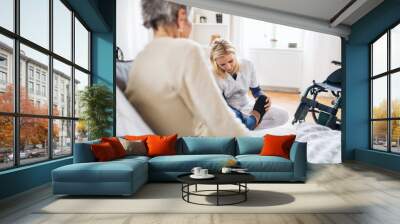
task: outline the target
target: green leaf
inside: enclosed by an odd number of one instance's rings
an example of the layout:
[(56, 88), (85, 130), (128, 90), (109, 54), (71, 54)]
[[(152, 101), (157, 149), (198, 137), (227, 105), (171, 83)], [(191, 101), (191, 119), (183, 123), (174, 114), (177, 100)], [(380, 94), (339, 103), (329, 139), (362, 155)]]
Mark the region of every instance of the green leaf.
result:
[(112, 119), (110, 119), (113, 114), (113, 95), (109, 88), (104, 85), (100, 84), (95, 84), (86, 88), (80, 92), (80, 98), (79, 105), (82, 109), (82, 114), (81, 118), (86, 122), (88, 129), (89, 135), (89, 139), (96, 139), (102, 137), (109, 136), (107, 129), (112, 126)]

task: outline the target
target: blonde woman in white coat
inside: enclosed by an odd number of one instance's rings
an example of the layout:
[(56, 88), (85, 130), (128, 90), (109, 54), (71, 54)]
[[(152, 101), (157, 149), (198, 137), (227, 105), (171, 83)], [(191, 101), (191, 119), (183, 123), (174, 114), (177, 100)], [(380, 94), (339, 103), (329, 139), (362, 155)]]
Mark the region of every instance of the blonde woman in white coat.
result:
[[(228, 104), (233, 108), (242, 113), (243, 120), (247, 121), (254, 117), (256, 121), (254, 125), (250, 122), (247, 122), (246, 126), (251, 129), (268, 129), (283, 125), (288, 121), (289, 117), (287, 111), (276, 106), (271, 106), (272, 103), (270, 98), (262, 91), (258, 82), (253, 64), (248, 60), (237, 58), (235, 48), (230, 42), (223, 39), (215, 39), (211, 46), (210, 59), (217, 82)], [(255, 99), (261, 99), (261, 98), (266, 100), (264, 108), (265, 112), (257, 113), (257, 110), (253, 110), (257, 107), (257, 100), (255, 103)], [(254, 98), (250, 99), (248, 92), (250, 91)]]

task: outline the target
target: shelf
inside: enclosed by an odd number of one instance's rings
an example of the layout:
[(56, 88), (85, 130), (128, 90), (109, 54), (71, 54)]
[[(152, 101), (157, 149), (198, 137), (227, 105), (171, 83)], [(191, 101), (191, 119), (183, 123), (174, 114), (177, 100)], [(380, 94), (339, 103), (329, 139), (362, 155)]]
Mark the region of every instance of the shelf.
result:
[(259, 47), (255, 48), (249, 48), (249, 51), (288, 51), (297, 52), (301, 52), (304, 50), (301, 48), (286, 48), (274, 47), (276, 48), (268, 47)]
[(228, 26), (228, 24), (220, 23), (193, 23), (194, 26)]

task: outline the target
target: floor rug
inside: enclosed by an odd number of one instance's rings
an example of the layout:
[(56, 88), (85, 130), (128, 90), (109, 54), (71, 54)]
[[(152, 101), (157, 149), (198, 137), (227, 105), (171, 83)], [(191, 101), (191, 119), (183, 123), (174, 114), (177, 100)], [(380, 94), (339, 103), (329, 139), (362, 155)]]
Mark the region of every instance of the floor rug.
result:
[[(60, 196), (55, 198), (55, 200), (41, 207), (36, 213), (73, 214), (103, 214), (148, 213), (360, 213), (360, 205), (348, 202), (331, 192), (316, 184), (306, 184), (260, 183), (248, 184), (249, 189), (247, 201), (236, 205), (216, 206), (198, 205), (188, 203), (182, 200), (181, 189), (181, 185), (177, 183), (150, 183), (143, 186), (135, 195), (128, 197), (107, 197), (89, 196), (85, 197), (79, 196)], [(210, 192), (208, 197), (198, 196), (191, 196), (190, 200), (199, 203), (205, 203), (211, 205), (215, 204), (216, 200), (215, 193)], [(242, 199), (235, 196), (223, 197), (221, 203), (227, 203)], [(201, 185), (197, 190), (211, 190), (217, 187), (213, 185)], [(232, 190), (234, 186), (223, 186), (225, 190)], [(190, 190), (195, 190), (193, 186)]]

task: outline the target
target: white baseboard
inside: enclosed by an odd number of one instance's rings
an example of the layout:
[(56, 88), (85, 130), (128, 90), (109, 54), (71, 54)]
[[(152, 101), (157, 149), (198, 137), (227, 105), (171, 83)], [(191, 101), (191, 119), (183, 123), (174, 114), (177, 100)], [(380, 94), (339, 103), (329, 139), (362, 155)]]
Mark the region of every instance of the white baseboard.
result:
[(293, 87), (287, 87), (275, 86), (261, 85), (261, 89), (267, 91), (283, 92), (288, 93), (298, 93), (296, 94), (300, 93), (300, 92), (299, 88)]

